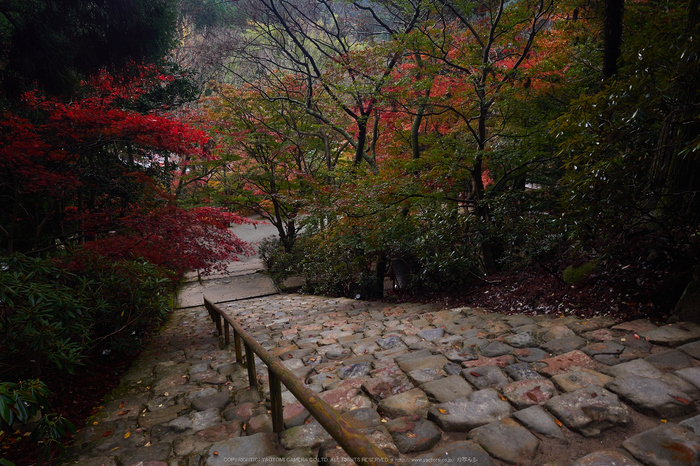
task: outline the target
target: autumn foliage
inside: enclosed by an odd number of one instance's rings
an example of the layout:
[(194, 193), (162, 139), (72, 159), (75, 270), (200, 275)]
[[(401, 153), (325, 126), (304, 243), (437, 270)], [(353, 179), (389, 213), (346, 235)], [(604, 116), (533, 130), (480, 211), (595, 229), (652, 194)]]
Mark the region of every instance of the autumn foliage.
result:
[(142, 67), (132, 80), (117, 79), (104, 72), (82, 85), (79, 98), (67, 101), (35, 91), (26, 93), (14, 111), (6, 111), (0, 126), (0, 168), (3, 173), (0, 189), (7, 202), (3, 203), (0, 228), (6, 252), (35, 253), (78, 246), (112, 259), (142, 257), (179, 275), (189, 269), (210, 270), (218, 262), (249, 251), (227, 228), (232, 224), (246, 221), (235, 214), (213, 208), (205, 208), (188, 211), (179, 207), (170, 193), (174, 177), (188, 169), (177, 162), (181, 160), (205, 160), (210, 156), (206, 148), (209, 139), (205, 132), (188, 123), (186, 114), (168, 113), (168, 108), (152, 108), (147, 111), (138, 111), (142, 99), (156, 88), (164, 88), (180, 77), (163, 75), (152, 67)]

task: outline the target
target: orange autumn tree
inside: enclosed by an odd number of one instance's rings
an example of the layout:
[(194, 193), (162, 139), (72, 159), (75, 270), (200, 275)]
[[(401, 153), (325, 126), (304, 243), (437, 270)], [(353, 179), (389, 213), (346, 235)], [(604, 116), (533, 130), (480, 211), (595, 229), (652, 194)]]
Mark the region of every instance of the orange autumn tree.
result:
[(328, 172), (328, 167), (336, 164), (341, 152), (348, 145), (331, 140), (329, 134), (314, 124), (306, 113), (283, 99), (270, 99), (271, 94), (264, 96), (251, 87), (240, 89), (230, 86), (221, 86), (217, 96), (206, 103), (213, 136), (216, 141), (220, 165), (216, 175), (209, 182), (205, 192), (214, 202), (228, 207), (254, 212), (269, 221), (276, 228), (283, 247), (286, 251), (290, 251), (297, 237), (299, 226), (297, 217), (303, 212), (310, 189), (309, 180)]
[[(406, 2), (391, 3), (392, 11), (383, 3), (320, 2), (309, 13), (302, 4), (289, 2), (263, 3), (268, 23), (254, 23), (234, 55), (231, 70), (237, 81), (247, 86), (238, 90), (267, 103), (248, 106), (247, 113), (267, 122), (269, 107), (286, 108), (287, 116), (304, 114), (306, 140), (277, 125), (275, 139), (263, 143), (265, 131), (249, 128), (246, 138), (256, 133), (256, 142), (280, 147), (281, 140), (292, 141), (302, 159), (324, 144), (327, 161), (323, 170), (303, 174), (306, 198), (300, 211), (310, 215), (306, 236), (321, 253), (317, 260), (310, 249), (305, 250), (305, 263), (344, 262), (348, 275), (375, 273), (379, 281), (383, 265), (395, 257), (411, 256), (427, 282), (439, 286), (468, 268), (478, 275), (495, 267), (503, 221), (498, 199), (506, 190), (525, 196), (525, 185), (545, 185), (551, 177), (538, 171), (555, 168), (551, 158), (555, 149), (546, 137), (546, 121), (552, 109), (542, 106), (562, 78), (554, 71), (560, 63), (539, 46), (542, 39), (553, 41), (553, 4), (546, 2)], [(517, 141), (542, 132), (527, 150), (519, 151)], [(341, 14), (331, 17), (318, 13), (322, 8), (338, 8)], [(329, 268), (318, 273), (331, 280), (340, 275)], [(521, 203), (518, 208), (527, 210), (531, 204)]]
[[(433, 17), (421, 24), (407, 41), (413, 51), (410, 65), (404, 67), (394, 89), (397, 103), (401, 101), (407, 115), (411, 117), (409, 141), (412, 158), (416, 161), (426, 153), (441, 154), (429, 165), (442, 164), (446, 170), (453, 172), (456, 165), (462, 168), (461, 191), (455, 200), (487, 224), (491, 223), (490, 209), (486, 200), (486, 186), (494, 177), (487, 170), (491, 153), (501, 144), (507, 129), (512, 126), (512, 90), (522, 88), (529, 78), (528, 70), (536, 61), (536, 39), (546, 27), (553, 12), (553, 3), (545, 0), (508, 3), (504, 0), (488, 0), (477, 2), (434, 2)], [(487, 238), (482, 245), (483, 265), (487, 271), (494, 270), (496, 266), (491, 242)]]

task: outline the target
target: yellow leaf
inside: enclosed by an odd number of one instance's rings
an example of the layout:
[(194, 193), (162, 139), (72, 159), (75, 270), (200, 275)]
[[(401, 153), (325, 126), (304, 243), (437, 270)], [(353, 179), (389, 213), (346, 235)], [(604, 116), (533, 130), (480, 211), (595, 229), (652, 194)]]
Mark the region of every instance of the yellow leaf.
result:
[(667, 420), (665, 419), (661, 419), (660, 422), (665, 423), (667, 423)]
[(92, 423), (94, 424), (92, 425), (98, 425), (98, 422), (96, 421)]
[(129, 438), (130, 434), (130, 432), (126, 432), (124, 436), (124, 440), (125, 439)]
[(120, 447), (115, 447), (111, 450), (109, 451), (114, 451), (118, 449)]
[(447, 412), (446, 410), (439, 408), (438, 407), (438, 411), (442, 414), (446, 414)]

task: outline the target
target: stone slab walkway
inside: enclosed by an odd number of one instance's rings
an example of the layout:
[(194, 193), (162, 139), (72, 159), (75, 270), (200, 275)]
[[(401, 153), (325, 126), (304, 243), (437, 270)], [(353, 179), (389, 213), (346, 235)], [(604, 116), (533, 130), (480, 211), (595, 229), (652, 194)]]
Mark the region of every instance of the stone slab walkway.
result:
[[(700, 326), (686, 323), (659, 326), (641, 320), (617, 325), (605, 317), (584, 320), (574, 317), (510, 316), (469, 308), (439, 310), (427, 305), (374, 303), (296, 295), (277, 295), (222, 304), (262, 345), (282, 359), (284, 364), (396, 461), (409, 463), (448, 462), (487, 465), (700, 465), (700, 418), (696, 410), (700, 395)], [(64, 464), (119, 466), (191, 466), (276, 462), (353, 464), (289, 392), (283, 392), (285, 432), (273, 435), (269, 406), (266, 367), (258, 360), (259, 392), (248, 389), (246, 371), (234, 358), (232, 348), (222, 348), (206, 312), (202, 306), (176, 310), (168, 324), (81, 430)]]
[(213, 302), (217, 303), (266, 296), (275, 294), (279, 291), (269, 276), (257, 273), (250, 273), (241, 275), (218, 278), (208, 278), (199, 282), (192, 282), (184, 284), (181, 288), (178, 295), (178, 308), (202, 306), (204, 295)]

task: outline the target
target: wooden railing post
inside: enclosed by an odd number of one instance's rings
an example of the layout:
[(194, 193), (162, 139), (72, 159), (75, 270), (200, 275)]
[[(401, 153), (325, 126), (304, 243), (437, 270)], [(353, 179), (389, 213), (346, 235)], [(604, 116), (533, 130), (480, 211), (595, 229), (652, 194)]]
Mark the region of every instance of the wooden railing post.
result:
[(270, 390), (271, 412), (273, 424), (273, 431), (276, 433), (282, 432), (284, 428), (282, 397), (281, 383), (279, 379), (270, 367), (268, 367), (269, 384)]
[(245, 350), (246, 356), (246, 362), (249, 380), (249, 386), (252, 388), (257, 388), (257, 376), (255, 368), (255, 355), (251, 347), (248, 343), (244, 343)]
[(229, 346), (230, 344), (230, 332), (229, 323), (226, 321), (224, 321), (224, 342), (225, 346)]
[(237, 362), (242, 365), (243, 361), (242, 354), (241, 341), (240, 337), (237, 331), (234, 328), (234, 345), (236, 358), (236, 362)]

